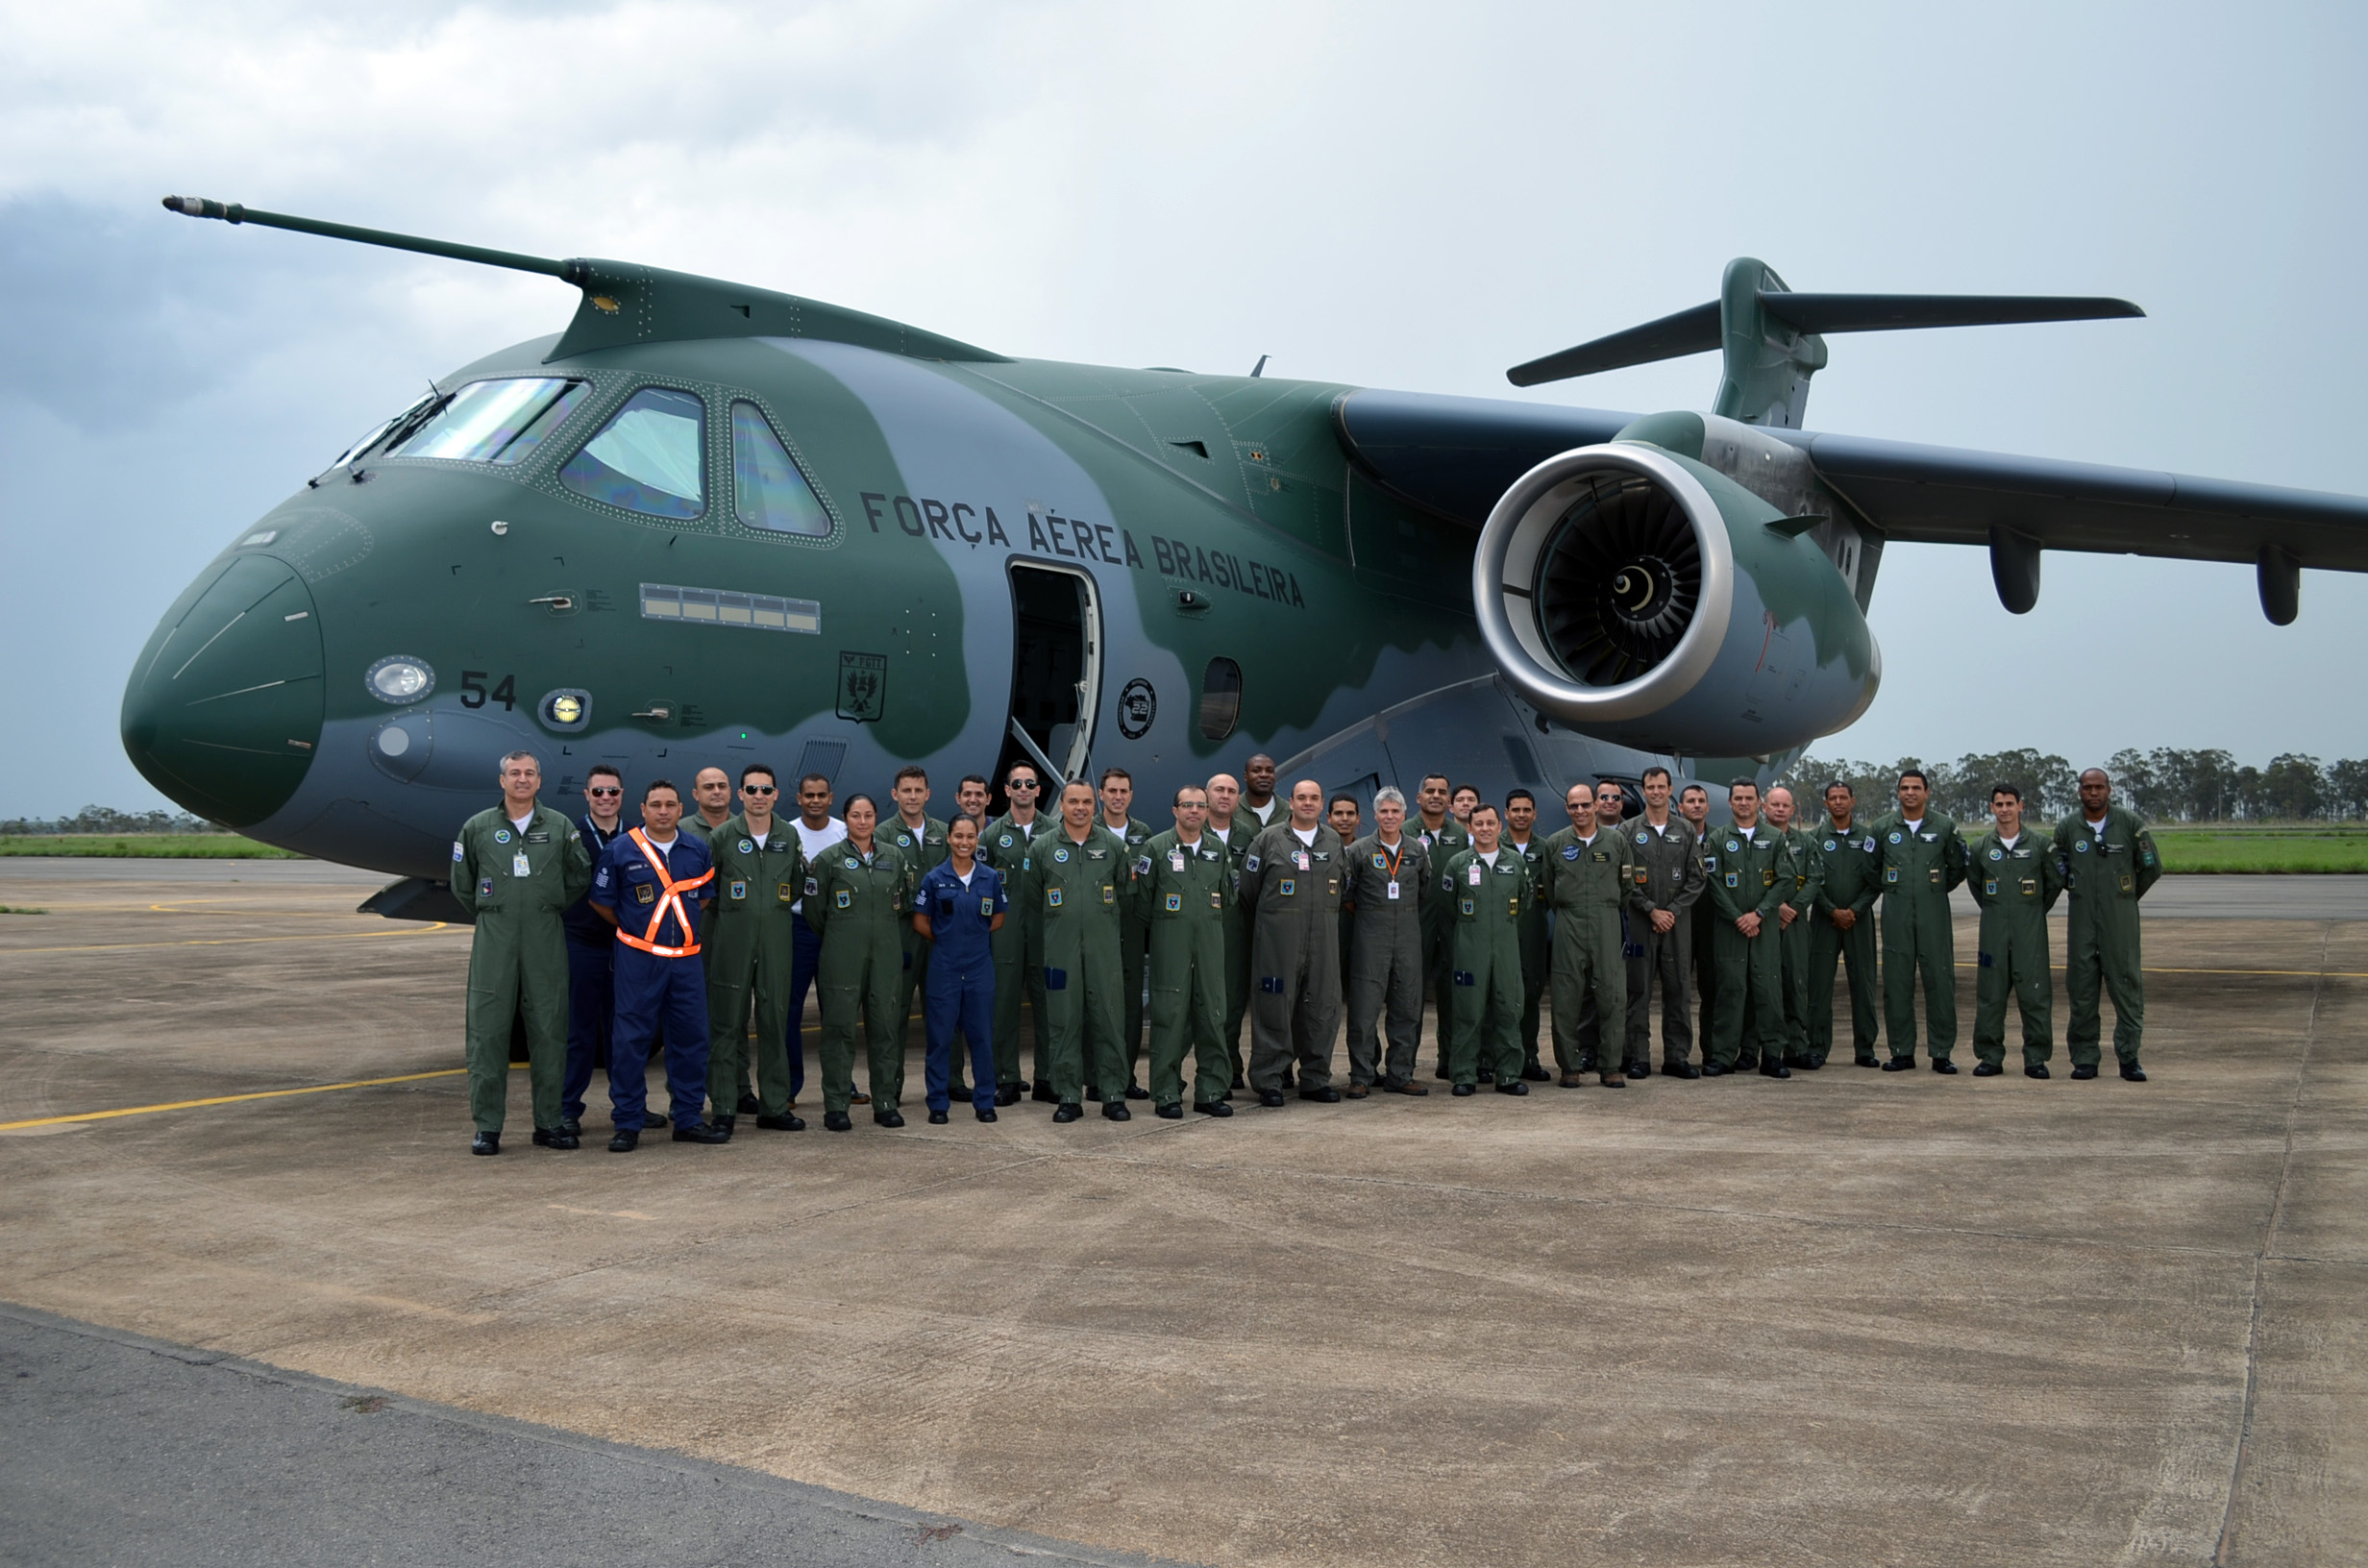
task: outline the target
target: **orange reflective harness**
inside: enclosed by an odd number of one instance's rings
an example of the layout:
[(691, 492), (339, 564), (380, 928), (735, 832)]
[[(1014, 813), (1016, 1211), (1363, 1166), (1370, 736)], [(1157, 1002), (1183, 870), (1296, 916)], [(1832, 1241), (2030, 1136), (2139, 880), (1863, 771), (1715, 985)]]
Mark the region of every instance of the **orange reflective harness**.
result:
[(685, 934), (686, 946), (667, 946), (627, 932), (620, 921), (616, 935), (620, 942), (658, 957), (675, 958), (698, 955), (701, 950), (697, 943), (688, 940), (695, 931), (680, 894), (710, 884), (715, 874), (712, 866), (698, 877), (678, 883), (671, 877), (664, 858), (645, 836), (642, 827), (630, 828), (629, 835), (651, 865), (661, 885), (662, 895), (654, 910), (647, 930), (656, 933), (671, 909)]

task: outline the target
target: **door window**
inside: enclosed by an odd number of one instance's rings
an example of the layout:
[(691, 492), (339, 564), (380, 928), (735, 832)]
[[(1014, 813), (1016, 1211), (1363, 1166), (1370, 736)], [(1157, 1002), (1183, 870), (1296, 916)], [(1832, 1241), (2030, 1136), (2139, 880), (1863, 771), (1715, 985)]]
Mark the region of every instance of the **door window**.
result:
[(1204, 674), (1198, 711), (1198, 726), (1201, 734), (1210, 741), (1222, 741), (1232, 733), (1239, 720), (1242, 689), (1242, 673), (1238, 662), (1220, 655), (1210, 661)]

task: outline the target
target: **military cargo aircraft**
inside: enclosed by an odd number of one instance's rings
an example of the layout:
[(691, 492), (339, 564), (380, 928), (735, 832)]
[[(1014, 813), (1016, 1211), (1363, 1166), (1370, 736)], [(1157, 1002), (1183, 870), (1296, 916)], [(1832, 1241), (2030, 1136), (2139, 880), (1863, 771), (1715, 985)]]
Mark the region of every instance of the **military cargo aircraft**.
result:
[(529, 257), (175, 197), (169, 210), (550, 275), (580, 293), (566, 331), (504, 349), (445, 377), (233, 539), (164, 614), (129, 677), (121, 732), (134, 764), (171, 799), (266, 842), (403, 878), (372, 903), (388, 915), (439, 913), (454, 826), (491, 798), (500, 755), (535, 750), (561, 807), (578, 811), (586, 768), (607, 761), (630, 781), (753, 761), (876, 791), (908, 760), (941, 780), (1027, 758), (1058, 780), (1123, 765), (1149, 801), (1258, 749), (1361, 796), (1441, 768), (1493, 797), (1667, 764), (1681, 777), (1764, 773), (1865, 711), (1882, 670), (1864, 612), (1889, 541), (1983, 545), (2008, 609), (2033, 607), (2045, 549), (2254, 563), (2268, 618), (2294, 619), (2302, 566), (2368, 571), (2368, 499), (1806, 432), (1799, 424), (1829, 333), (2141, 315), (2122, 300), (1795, 293), (1757, 259), (1731, 262), (1718, 299), (1509, 371), (1524, 386), (1701, 351), (1724, 355), (1712, 411), (1648, 414), (1361, 389), (1328, 382), (1023, 360), (826, 303), (624, 262)]

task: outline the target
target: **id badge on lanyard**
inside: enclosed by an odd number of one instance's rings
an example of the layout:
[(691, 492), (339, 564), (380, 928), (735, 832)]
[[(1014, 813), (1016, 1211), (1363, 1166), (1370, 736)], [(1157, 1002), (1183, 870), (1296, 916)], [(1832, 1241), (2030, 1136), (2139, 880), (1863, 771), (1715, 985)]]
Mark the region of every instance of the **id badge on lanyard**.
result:
[(1387, 881), (1386, 886), (1386, 897), (1390, 900), (1397, 900), (1400, 896), (1400, 883), (1394, 878)]
[(513, 855), (513, 877), (524, 878), (530, 876), (531, 872), (530, 857), (523, 849)]

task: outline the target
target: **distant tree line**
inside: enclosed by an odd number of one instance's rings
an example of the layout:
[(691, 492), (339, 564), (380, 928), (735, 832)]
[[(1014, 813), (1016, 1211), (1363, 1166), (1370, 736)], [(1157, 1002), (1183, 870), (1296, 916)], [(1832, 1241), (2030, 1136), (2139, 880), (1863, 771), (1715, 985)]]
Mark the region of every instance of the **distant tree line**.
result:
[[(2152, 821), (2189, 822), (2349, 820), (2368, 819), (2368, 759), (2345, 759), (2327, 765), (2309, 754), (2281, 753), (2264, 766), (2239, 765), (2227, 750), (2157, 748), (2147, 752), (2126, 747), (2104, 762), (2119, 798)], [(1986, 819), (1990, 791), (1999, 782), (2014, 783), (2046, 819), (2059, 818), (2077, 809), (2078, 768), (2064, 757), (2026, 749), (1967, 755), (1951, 764), (1906, 757), (1887, 766), (1859, 760), (1803, 757), (1786, 772), (1783, 781), (1813, 803), (1826, 783), (1837, 776), (1852, 782), (1863, 808), (1884, 809), (1903, 770), (1919, 767), (1929, 775), (1936, 806), (1962, 821)]]
[(144, 813), (128, 813), (98, 805), (86, 805), (76, 816), (55, 820), (18, 819), (0, 821), (0, 835), (20, 836), (212, 833), (232, 831), (224, 826), (185, 814), (155, 810)]

